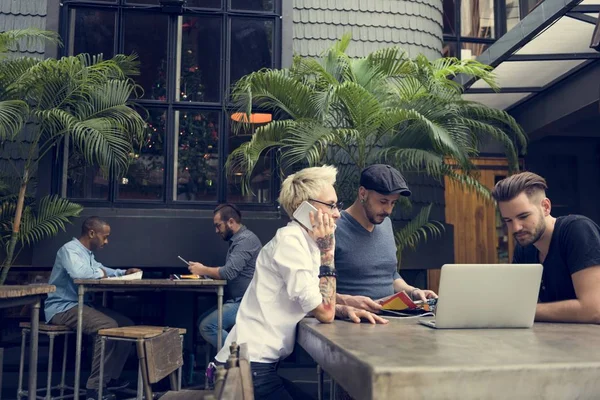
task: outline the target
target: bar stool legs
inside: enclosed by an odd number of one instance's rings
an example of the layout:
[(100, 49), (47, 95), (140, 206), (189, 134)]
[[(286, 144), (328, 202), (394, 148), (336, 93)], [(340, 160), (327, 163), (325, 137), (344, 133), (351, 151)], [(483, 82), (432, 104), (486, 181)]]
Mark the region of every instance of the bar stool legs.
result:
[(24, 370), (24, 364), (25, 352), (26, 342), (27, 330), (23, 329), (21, 333), (22, 333), (21, 348), (20, 360), (19, 371), (17, 394), (17, 400), (21, 400), (23, 393), (22, 389)]
[(50, 400), (51, 398), (52, 382), (52, 373), (53, 359), (53, 355), (55, 335), (51, 334), (49, 334), (49, 345), (48, 368), (47, 376), (46, 395), (46, 400)]
[[(40, 331), (40, 335), (47, 335), (49, 339), (49, 346), (46, 387), (38, 389), (38, 394), (45, 389), (45, 395), (41, 396), (36, 394), (36, 398), (47, 400), (57, 400), (74, 396), (71, 394), (65, 395), (65, 389), (74, 389), (66, 384), (66, 369), (68, 349), (68, 336), (74, 332), (54, 331)], [(60, 385), (52, 386), (52, 377), (54, 358), (53, 356), (55, 340), (59, 335), (64, 335), (64, 344)], [(21, 341), (21, 346), (17, 394), (17, 400), (21, 400), (28, 395), (28, 390), (23, 390), (25, 356), (27, 344), (27, 337), (30, 332), (30, 328), (23, 328), (21, 332), (22, 336)], [(51, 395), (53, 390), (60, 390), (60, 395), (55, 397)]]

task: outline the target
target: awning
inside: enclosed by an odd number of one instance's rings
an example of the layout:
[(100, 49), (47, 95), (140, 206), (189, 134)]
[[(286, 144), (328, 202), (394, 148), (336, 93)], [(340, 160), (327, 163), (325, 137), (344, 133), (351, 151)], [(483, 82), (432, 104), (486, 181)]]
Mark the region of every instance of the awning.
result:
[(499, 92), (495, 92), (483, 80), (475, 81), (465, 76), (459, 76), (455, 79), (466, 87), (463, 99), (477, 101), (494, 108), (509, 110), (539, 94), (580, 69), (600, 60), (600, 53), (589, 47), (600, 12), (600, 0), (545, 0), (528, 15), (476, 59), (481, 62), (492, 66), (497, 78), (497, 82), (501, 88)]

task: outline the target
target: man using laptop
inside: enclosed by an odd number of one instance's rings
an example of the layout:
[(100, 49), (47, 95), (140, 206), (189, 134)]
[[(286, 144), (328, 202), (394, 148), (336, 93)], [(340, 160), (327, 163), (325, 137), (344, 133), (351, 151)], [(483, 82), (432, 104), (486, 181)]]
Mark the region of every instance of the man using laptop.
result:
[(389, 165), (375, 164), (364, 169), (361, 174), (357, 200), (342, 213), (337, 223), (335, 258), (337, 273), (338, 304), (344, 304), (370, 311), (380, 310), (381, 306), (373, 301), (392, 295), (397, 292), (404, 291), (414, 300), (424, 300), (438, 297), (433, 291), (420, 289), (407, 284), (397, 271), (396, 245), (390, 216), (400, 196), (410, 196), (410, 191), (403, 176), (394, 168)]
[[(215, 231), (222, 239), (229, 242), (229, 246), (224, 265), (220, 267), (209, 267), (197, 262), (190, 262), (188, 271), (201, 276), (208, 276), (215, 279), (226, 279), (227, 283), (228, 300), (223, 304), (222, 337), (222, 344), (224, 343), (228, 333), (234, 325), (241, 300), (254, 274), (257, 257), (262, 247), (261, 242), (255, 234), (242, 224), (242, 218), (240, 210), (234, 204), (221, 204), (215, 208), (213, 219)], [(199, 331), (202, 337), (217, 349), (218, 331), (218, 312), (216, 306), (200, 317)]]
[(556, 218), (551, 216), (551, 202), (546, 196), (547, 185), (545, 179), (531, 172), (524, 172), (509, 177), (498, 182), (491, 193), (497, 202), (502, 217), (517, 243), (514, 250), (513, 263), (542, 263), (544, 268), (535, 319), (542, 321), (589, 323), (600, 323), (600, 227), (587, 217), (579, 215), (570, 215)]
[[(73, 280), (78, 279), (92, 279), (119, 276), (140, 272), (138, 268), (131, 268), (127, 270), (113, 269), (106, 267), (95, 260), (94, 251), (102, 248), (107, 244), (110, 233), (110, 225), (98, 217), (92, 216), (85, 220), (81, 229), (81, 237), (72, 239), (58, 250), (50, 278), (48, 283), (56, 286), (56, 291), (49, 294), (44, 304), (45, 318), (46, 322), (58, 325), (65, 325), (74, 330), (77, 328), (78, 312), (78, 289)], [(116, 390), (127, 386), (128, 382), (118, 379), (131, 349), (131, 343), (120, 341), (106, 341), (103, 382), (108, 382), (107, 388)], [(83, 333), (87, 335), (97, 335), (98, 330), (134, 325), (130, 319), (112, 310), (87, 303), (83, 307)], [(91, 372), (86, 385), (87, 390), (86, 399), (98, 399), (98, 394), (100, 371), (100, 340), (96, 337), (94, 348)], [(103, 389), (102, 400), (114, 399), (115, 395)]]

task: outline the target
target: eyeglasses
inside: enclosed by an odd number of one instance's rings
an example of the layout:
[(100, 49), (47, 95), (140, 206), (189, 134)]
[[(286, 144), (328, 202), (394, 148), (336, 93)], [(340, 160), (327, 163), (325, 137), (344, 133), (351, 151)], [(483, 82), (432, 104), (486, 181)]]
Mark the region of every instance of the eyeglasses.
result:
[(328, 203), (318, 200), (309, 198), (308, 200), (311, 201), (322, 204), (329, 207), (332, 212), (335, 209), (342, 210), (343, 206), (343, 202), (332, 203)]
[(213, 228), (219, 229), (221, 225), (225, 224), (224, 222), (220, 222), (218, 223), (217, 223), (213, 225), (215, 227)]

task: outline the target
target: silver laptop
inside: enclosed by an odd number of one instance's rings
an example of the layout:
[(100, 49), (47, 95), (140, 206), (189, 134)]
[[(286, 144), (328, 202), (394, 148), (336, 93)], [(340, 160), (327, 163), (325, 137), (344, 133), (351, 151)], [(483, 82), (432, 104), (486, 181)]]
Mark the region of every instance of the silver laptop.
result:
[(435, 328), (530, 328), (533, 324), (543, 268), (541, 264), (447, 264), (442, 267), (438, 302), (436, 308), (435, 320), (419, 320), (421, 324)]

